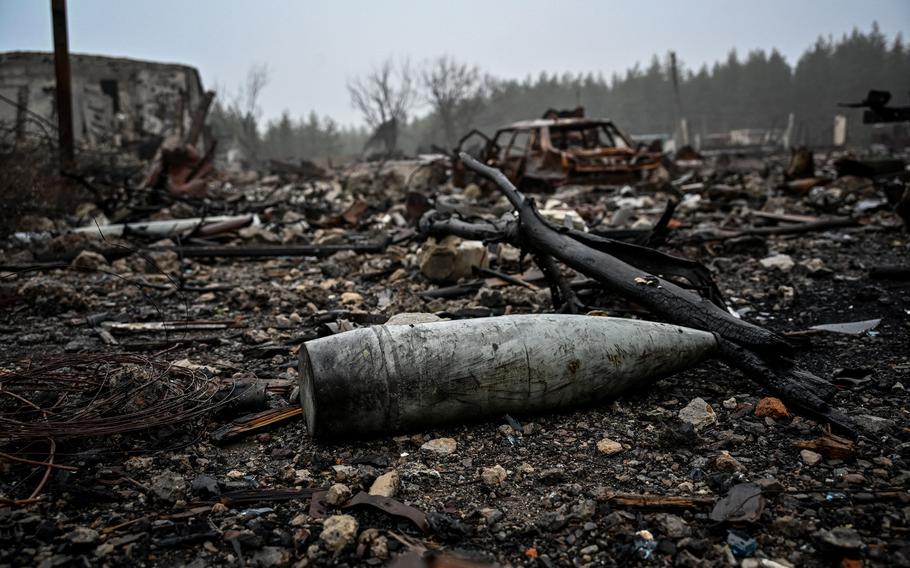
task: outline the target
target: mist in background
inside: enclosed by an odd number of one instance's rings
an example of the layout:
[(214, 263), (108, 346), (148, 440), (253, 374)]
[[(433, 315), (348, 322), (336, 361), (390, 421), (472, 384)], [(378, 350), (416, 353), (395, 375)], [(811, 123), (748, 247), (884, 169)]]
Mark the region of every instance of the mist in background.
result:
[[(549, 107), (585, 106), (590, 116), (608, 116), (632, 134), (673, 132), (677, 112), (668, 55), (673, 50), (678, 58), (681, 109), (694, 135), (739, 128), (783, 128), (793, 112), (803, 142), (827, 141), (836, 103), (860, 100), (870, 88), (892, 90), (896, 103), (906, 103), (910, 79), (907, 48), (900, 33), (910, 31), (910, 3), (901, 0), (868, 2), (823, 1), (739, 3), (707, 0), (629, 4), (578, 0), (556, 3), (532, 1), (433, 3), (403, 1), (306, 3), (289, 1), (241, 2), (124, 2), (82, 0), (69, 2), (70, 51), (190, 64), (200, 69), (205, 85), (220, 93), (212, 122), (220, 134), (248, 146), (248, 153), (285, 159), (330, 157), (358, 153), (378, 124), (354, 103), (352, 87), (389, 63), (393, 87), (400, 87), (402, 65), (407, 65), (413, 92), (397, 123), (396, 146), (406, 152), (451, 146), (454, 136), (476, 126), (488, 132), (512, 120), (537, 117)], [(0, 5), (0, 50), (52, 50), (49, 2), (34, 0), (4, 0)], [(476, 77), (468, 90), (448, 103), (429, 94), (427, 76), (443, 55)]]

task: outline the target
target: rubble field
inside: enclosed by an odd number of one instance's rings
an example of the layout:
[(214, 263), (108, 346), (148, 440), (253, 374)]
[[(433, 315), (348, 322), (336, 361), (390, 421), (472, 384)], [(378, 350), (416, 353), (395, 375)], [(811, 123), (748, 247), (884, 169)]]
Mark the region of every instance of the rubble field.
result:
[[(827, 428), (715, 359), (597, 405), (551, 414), (521, 414), (351, 440), (312, 440), (300, 416), (297, 356), (301, 343), (418, 311), (452, 319), (553, 312), (549, 287), (530, 258), (508, 245), (431, 241), (419, 233), (416, 220), (428, 209), (493, 220), (513, 210), (499, 192), (480, 183), (457, 189), (446, 182), (445, 160), (360, 164), (311, 181), (284, 174), (220, 174), (204, 199), (167, 197), (131, 220), (249, 216), (204, 234), (148, 235), (141, 231), (98, 237), (109, 219), (91, 202), (62, 218), (33, 218), (3, 243), (0, 288), (0, 409), (2, 416), (0, 479), (0, 566), (143, 565), (307, 566), (312, 565), (478, 566), (651, 565), (710, 566), (893, 566), (910, 564), (910, 419), (910, 284), (884, 267), (907, 266), (910, 238), (878, 179), (836, 174), (827, 155), (810, 183), (785, 182), (786, 155), (756, 158), (721, 156), (680, 163), (669, 177), (680, 198), (660, 249), (707, 265), (728, 305), (740, 318), (787, 336), (800, 366), (837, 386), (832, 405), (854, 420), (857, 437)], [(566, 187), (534, 197), (544, 216), (555, 223), (626, 238), (645, 233), (660, 219), (669, 195), (652, 182)], [(587, 289), (581, 313), (659, 320), (653, 313), (615, 294)], [(814, 230), (765, 230), (832, 219), (844, 221)], [(202, 248), (262, 248), (233, 257)], [(9, 389), (18, 381), (34, 381), (34, 393)], [(321, 256), (303, 256), (305, 246), (322, 247)], [(97, 226), (96, 232), (66, 232), (78, 226)], [(566, 278), (585, 279), (565, 268)]]

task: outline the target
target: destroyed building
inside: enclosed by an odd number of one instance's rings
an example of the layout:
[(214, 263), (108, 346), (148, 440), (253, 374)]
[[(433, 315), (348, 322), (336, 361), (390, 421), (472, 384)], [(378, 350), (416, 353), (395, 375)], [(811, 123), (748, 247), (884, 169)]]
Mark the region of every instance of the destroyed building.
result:
[[(142, 159), (150, 158), (166, 137), (173, 135), (183, 138), (190, 127), (193, 114), (206, 97), (198, 70), (190, 66), (83, 54), (71, 54), (75, 141), (78, 148), (98, 150), (115, 150), (133, 154)], [(5, 136), (21, 140), (28, 136), (52, 136), (56, 123), (54, 56), (48, 52), (16, 52), (0, 53), (0, 128)]]

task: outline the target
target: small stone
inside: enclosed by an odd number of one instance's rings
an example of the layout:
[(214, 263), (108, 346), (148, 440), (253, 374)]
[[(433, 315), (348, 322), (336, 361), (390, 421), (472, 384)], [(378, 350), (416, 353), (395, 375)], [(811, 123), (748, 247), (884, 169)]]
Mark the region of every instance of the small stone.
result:
[(97, 546), (94, 552), (95, 556), (100, 558), (107, 556), (112, 553), (115, 549), (114, 545), (110, 543), (106, 542)]
[(735, 397), (730, 397), (732, 398), (727, 399), (722, 402), (722, 405), (725, 409), (730, 410), (734, 410), (737, 406), (737, 401)]
[(376, 495), (386, 497), (393, 497), (397, 494), (400, 484), (400, 478), (398, 472), (394, 470), (392, 470), (376, 478), (369, 490), (369, 495)]
[(153, 457), (147, 457), (133, 456), (124, 462), (124, 466), (127, 471), (144, 471), (150, 468), (153, 462)]
[(357, 468), (347, 465), (336, 465), (331, 467), (335, 474), (336, 481), (340, 482), (357, 479), (358, 475)]
[(780, 399), (773, 397), (767, 397), (760, 400), (756, 406), (754, 413), (756, 417), (768, 417), (776, 419), (782, 419), (790, 417), (789, 411)]
[(86, 527), (76, 527), (64, 537), (70, 542), (77, 545), (87, 545), (96, 543), (100, 536), (97, 530)]
[(245, 475), (244, 473), (238, 470), (230, 470), (226, 475), (226, 477), (232, 480), (238, 480), (242, 479)]
[(666, 537), (675, 539), (690, 536), (692, 531), (687, 522), (679, 516), (671, 514), (661, 514), (657, 516), (657, 523)]
[(860, 473), (848, 473), (841, 478), (843, 482), (848, 484), (859, 485), (866, 483), (866, 479), (864, 475)]
[(388, 326), (401, 325), (408, 325), (424, 323), (429, 323), (443, 321), (440, 317), (432, 313), (420, 312), (404, 312), (391, 316), (389, 319), (384, 325)]
[(828, 530), (820, 530), (814, 535), (824, 544), (832, 548), (843, 550), (854, 550), (862, 548), (864, 543), (859, 535), (853, 528), (846, 526), (841, 526)]
[(433, 439), (421, 445), (420, 449), (423, 451), (440, 455), (449, 455), (455, 452), (457, 448), (457, 443), (455, 439), (451, 438), (436, 438), (438, 439)]
[(464, 277), (470, 277), (474, 267), (487, 267), (489, 263), (486, 246), (482, 241), (465, 240), (450, 234), (438, 241), (433, 236), (425, 241), (419, 253), (420, 270), (425, 277), (434, 282), (454, 282)]
[(798, 264), (807, 270), (805, 271), (811, 276), (824, 276), (831, 273), (831, 269), (826, 267), (824, 261), (819, 258), (811, 258), (808, 260), (803, 260)]
[(198, 475), (191, 483), (191, 492), (196, 495), (207, 496), (216, 496), (220, 495), (220, 489), (217, 480), (210, 476), (206, 475)]
[(289, 565), (292, 559), (291, 550), (277, 546), (265, 546), (253, 553), (251, 560), (251, 564), (256, 567), (266, 568)]
[(777, 254), (764, 258), (759, 261), (763, 268), (780, 270), (782, 272), (789, 272), (795, 265), (795, 263), (789, 255), (781, 254)]
[(218, 502), (213, 505), (211, 511), (212, 514), (222, 514), (228, 511), (229, 509), (225, 504)]
[(808, 466), (814, 466), (821, 462), (822, 458), (822, 455), (813, 451), (806, 449), (800, 450), (800, 456), (803, 462)]
[(304, 514), (301, 513), (296, 515), (290, 522), (290, 526), (299, 527), (306, 525), (308, 521), (308, 517)]
[(755, 484), (759, 486), (764, 494), (774, 493), (778, 493), (784, 491), (784, 486), (777, 479), (773, 478), (763, 478), (755, 481)]
[(492, 467), (484, 468), (481, 473), (481, 478), (484, 483), (491, 486), (499, 486), (507, 479), (507, 472), (502, 466), (498, 464)]
[(550, 468), (540, 471), (537, 477), (539, 482), (545, 485), (556, 485), (565, 482), (567, 478), (565, 469), (561, 467), (553, 467), (555, 468)]
[(152, 479), (150, 486), (150, 490), (153, 495), (162, 501), (168, 502), (172, 503), (184, 497), (187, 487), (187, 483), (184, 477), (170, 470), (164, 470)]
[(331, 486), (328, 490), (325, 497), (325, 502), (330, 505), (338, 507), (339, 506), (351, 498), (352, 494), (352, 490), (347, 485), (336, 483)]
[(495, 523), (504, 518), (504, 514), (501, 510), (487, 507), (481, 509), (478, 511), (481, 517), (483, 518), (486, 525), (491, 525)]
[(746, 469), (739, 461), (734, 458), (726, 451), (722, 451), (715, 460), (715, 468), (719, 471), (730, 473), (741, 472), (745, 471)]
[(325, 519), (319, 538), (325, 545), (330, 550), (335, 553), (339, 552), (355, 540), (358, 529), (358, 523), (356, 519), (349, 515), (335, 515)]
[(579, 551), (581, 555), (586, 556), (590, 556), (598, 552), (599, 548), (596, 544), (592, 544), (583, 548)]
[(341, 294), (341, 303), (344, 305), (357, 307), (356, 306), (363, 304), (364, 299), (362, 295), (358, 293), (354, 292), (345, 292)]
[(621, 444), (609, 438), (604, 438), (597, 442), (596, 447), (599, 452), (608, 456), (616, 454), (624, 450)]
[(379, 559), (386, 559), (389, 557), (388, 538), (381, 535), (373, 539), (370, 544), (370, 555)]
[(474, 200), (479, 199), (482, 195), (482, 190), (478, 185), (474, 183), (469, 183), (464, 189), (463, 193), (466, 198)]
[(679, 411), (678, 416), (682, 421), (693, 426), (696, 431), (716, 423), (716, 415), (711, 405), (701, 398), (695, 398)]
[(887, 419), (872, 415), (862, 414), (854, 417), (854, 422), (862, 429), (869, 433), (879, 433), (890, 429), (894, 427), (894, 422)]
[(97, 270), (107, 267), (108, 263), (105, 257), (99, 253), (87, 250), (84, 250), (72, 261), (71, 266), (78, 269), (90, 271)]

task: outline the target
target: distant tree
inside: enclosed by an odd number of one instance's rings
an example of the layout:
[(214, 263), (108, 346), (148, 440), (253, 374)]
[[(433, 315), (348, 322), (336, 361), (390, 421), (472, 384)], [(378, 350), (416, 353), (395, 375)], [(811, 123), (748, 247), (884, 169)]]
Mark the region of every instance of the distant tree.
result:
[(392, 59), (387, 59), (364, 77), (358, 77), (349, 81), (347, 85), (353, 107), (361, 113), (365, 121), (380, 137), (390, 154), (396, 150), (399, 126), (406, 124), (408, 115), (418, 101), (418, 89), (415, 74), (409, 62), (405, 59), (396, 65)]
[(444, 141), (447, 148), (454, 147), (458, 131), (473, 120), (480, 107), (480, 99), (484, 93), (484, 84), (478, 67), (458, 62), (450, 56), (443, 55), (426, 64), (421, 74), (421, 79), (429, 104), (442, 126)]
[(244, 80), (233, 93), (223, 88), (215, 90), (218, 94), (210, 119), (217, 137), (236, 140), (249, 159), (254, 161), (258, 158), (261, 142), (258, 129), (258, 125), (262, 112), (259, 101), (263, 90), (269, 81), (269, 70), (267, 64), (257, 64), (250, 67)]

